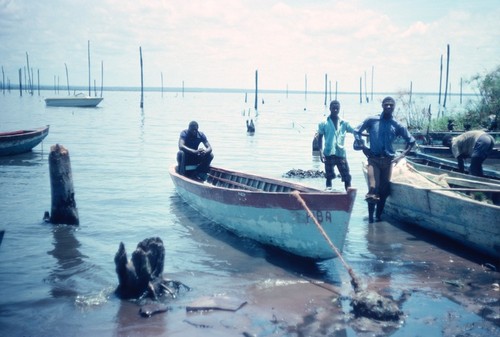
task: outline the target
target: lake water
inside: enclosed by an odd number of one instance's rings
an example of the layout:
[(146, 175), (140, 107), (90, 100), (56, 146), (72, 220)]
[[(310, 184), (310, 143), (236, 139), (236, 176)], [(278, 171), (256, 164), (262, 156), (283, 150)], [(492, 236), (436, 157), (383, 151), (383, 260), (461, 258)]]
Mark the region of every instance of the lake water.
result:
[[(323, 166), (311, 152), (311, 144), (317, 123), (324, 118), (323, 95), (305, 95), (261, 94), (258, 116), (253, 116), (257, 131), (252, 137), (246, 134), (245, 120), (253, 102), (253, 94), (246, 105), (242, 93), (145, 93), (144, 108), (140, 109), (140, 92), (105, 92), (103, 101), (98, 108), (46, 108), (43, 98), (52, 96), (51, 92), (20, 97), (17, 91), (0, 96), (0, 132), (50, 125), (50, 134), (32, 153), (0, 158), (0, 230), (6, 230), (0, 249), (0, 336), (243, 336), (371, 336), (375, 335), (410, 336), (490, 336), (498, 334), (500, 318), (498, 296), (493, 284), (499, 282), (499, 275), (481, 264), (499, 262), (467, 251), (440, 238), (389, 219), (381, 223), (367, 224), (365, 200), (366, 186), (361, 170), (362, 153), (347, 150), (354, 185), (358, 190), (344, 251), (344, 258), (367, 287), (397, 297), (407, 290), (413, 294), (401, 304), (406, 318), (399, 324), (368, 324), (349, 315), (350, 277), (337, 259), (315, 263), (307, 262), (265, 248), (254, 242), (236, 237), (198, 215), (178, 197), (167, 171), (174, 164), (179, 132), (195, 119), (209, 138), (215, 153), (214, 165), (279, 178), (292, 169), (323, 170)], [(146, 319), (139, 316), (137, 303), (119, 300), (113, 292), (118, 283), (113, 259), (121, 241), (130, 255), (141, 240), (157, 236), (162, 239), (166, 248), (165, 276), (188, 284), (193, 289), (170, 303), (171, 311)], [(69, 150), (80, 223), (79, 227), (46, 225), (41, 218), (51, 207), (48, 155), (53, 144), (61, 144)], [(340, 95), (341, 113), (354, 127), (367, 116), (380, 111), (380, 96), (371, 103), (360, 104), (358, 95)], [(236, 313), (187, 314), (185, 306), (207, 301), (236, 305), (249, 302)], [(291, 180), (323, 189), (324, 179)], [(343, 184), (336, 178), (333, 186), (341, 190)], [(423, 98), (437, 105), (437, 96)], [(347, 144), (353, 143), (349, 134)]]

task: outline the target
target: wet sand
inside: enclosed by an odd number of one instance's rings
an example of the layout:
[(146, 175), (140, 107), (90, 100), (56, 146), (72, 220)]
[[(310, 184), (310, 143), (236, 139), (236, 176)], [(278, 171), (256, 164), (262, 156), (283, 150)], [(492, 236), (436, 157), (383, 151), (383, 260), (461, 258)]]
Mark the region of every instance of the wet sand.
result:
[[(401, 300), (400, 306), (405, 316), (398, 322), (385, 322), (355, 316), (350, 305), (351, 297), (354, 293), (348, 274), (337, 259), (323, 263), (335, 265), (337, 276), (321, 277), (322, 263), (276, 257), (275, 252), (269, 252), (265, 259), (277, 267), (268, 278), (242, 282), (241, 287), (234, 285), (235, 291), (207, 297), (201, 289), (195, 289), (170, 303), (170, 311), (145, 319), (138, 315), (139, 306), (134, 303), (122, 303), (119, 315), (126, 323), (117, 330), (118, 335), (139, 336), (166, 335), (171, 336), (401, 336), (415, 335), (428, 336), (496, 336), (500, 330), (499, 273), (491, 268), (498, 267), (491, 257), (468, 253), (462, 247), (447, 243), (445, 238), (392, 221), (370, 224), (367, 236), (369, 256), (364, 256), (358, 261), (348, 261), (364, 287), (379, 294)], [(189, 313), (184, 309), (188, 306), (205, 306), (210, 305), (234, 309), (246, 302), (236, 313), (218, 310)], [(177, 275), (185, 281), (189, 283), (189, 275)], [(339, 282), (330, 281), (338, 277)]]

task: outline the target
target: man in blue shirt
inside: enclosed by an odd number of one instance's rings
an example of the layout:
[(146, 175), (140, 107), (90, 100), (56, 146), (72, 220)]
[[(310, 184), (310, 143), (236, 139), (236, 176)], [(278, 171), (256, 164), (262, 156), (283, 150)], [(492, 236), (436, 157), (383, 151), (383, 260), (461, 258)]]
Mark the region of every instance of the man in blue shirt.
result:
[[(404, 126), (393, 118), (393, 114), (395, 106), (395, 100), (391, 97), (385, 97), (382, 102), (383, 113), (369, 117), (359, 126), (355, 130), (355, 146), (362, 150), (368, 158), (368, 164), (367, 171), (369, 190), (364, 199), (368, 202), (369, 220), (370, 224), (374, 221), (373, 216), (376, 207), (376, 220), (381, 222), (381, 217), (385, 204), (386, 200), (390, 193), (390, 182), (392, 171), (392, 165), (409, 152), (415, 143), (415, 139)], [(394, 149), (392, 144), (397, 137), (402, 137), (406, 142), (406, 147), (402, 154), (396, 158)], [(366, 130), (369, 134), (369, 138), (370, 148), (365, 147), (362, 137), (362, 132)]]
[[(346, 153), (344, 145), (346, 133), (354, 133), (354, 130), (348, 122), (343, 120), (339, 116), (340, 104), (337, 100), (333, 100), (330, 104), (330, 114), (325, 121), (319, 124), (317, 133), (318, 137), (318, 146), (320, 150), (320, 155), (321, 161), (325, 164), (326, 184), (327, 189), (332, 188), (332, 180), (335, 176), (334, 171), (334, 167), (337, 166), (346, 190), (351, 186), (351, 177), (346, 157)], [(321, 151), (323, 135), (325, 139), (325, 145), (323, 151)]]
[[(199, 127), (197, 121), (191, 121), (189, 124), (188, 129), (182, 131), (180, 134), (178, 146), (180, 151), (177, 153), (178, 171), (181, 175), (186, 175), (186, 166), (196, 165), (197, 167), (194, 171), (194, 176), (193, 177), (203, 181), (207, 179), (207, 176), (210, 169), (210, 165), (214, 157), (213, 155), (211, 146), (207, 138), (203, 132), (198, 131)], [(204, 145), (204, 147), (200, 147), (200, 143)]]

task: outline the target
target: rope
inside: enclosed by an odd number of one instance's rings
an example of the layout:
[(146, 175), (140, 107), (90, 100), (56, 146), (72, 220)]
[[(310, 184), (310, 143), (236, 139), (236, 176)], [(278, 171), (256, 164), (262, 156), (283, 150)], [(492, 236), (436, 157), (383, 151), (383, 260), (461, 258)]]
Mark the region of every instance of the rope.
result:
[(298, 191), (293, 191), (291, 194), (295, 197), (313, 220), (313, 221), (322, 235), (336, 254), (345, 268), (348, 272), (351, 278), (351, 283), (356, 293), (360, 290), (359, 287), (360, 287), (359, 282), (351, 267), (347, 263), (343, 258), (340, 252), (336, 246), (332, 242), (326, 233), (321, 225), (316, 218), (303, 199), (300, 195)]

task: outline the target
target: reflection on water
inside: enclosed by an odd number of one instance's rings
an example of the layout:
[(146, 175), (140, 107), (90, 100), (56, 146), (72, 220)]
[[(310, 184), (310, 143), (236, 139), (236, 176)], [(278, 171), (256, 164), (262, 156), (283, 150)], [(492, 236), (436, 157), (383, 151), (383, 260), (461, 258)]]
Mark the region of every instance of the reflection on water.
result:
[(48, 160), (47, 153), (45, 153), (41, 147), (41, 144), (32, 151), (25, 153), (12, 156), (0, 156), (0, 171), (2, 166), (35, 166), (42, 165)]
[[(125, 335), (150, 336), (236, 336), (246, 332), (257, 336), (302, 335), (357, 336), (348, 318), (349, 304), (340, 304), (334, 299), (352, 294), (348, 273), (337, 259), (319, 262), (297, 259), (249, 240), (239, 238), (202, 217), (179, 198), (168, 175), (168, 169), (175, 161), (179, 133), (192, 120), (198, 120), (214, 149), (214, 165), (277, 178), (292, 169), (323, 170), (323, 164), (312, 153), (311, 143), (318, 122), (324, 118), (323, 97), (310, 96), (304, 111), (304, 97), (297, 95), (266, 94), (266, 104), (260, 107), (254, 136), (247, 135), (243, 95), (198, 93), (161, 98), (159, 93), (146, 93), (145, 102), (147, 109), (139, 109), (138, 93), (108, 92), (99, 109), (46, 108), (42, 98), (0, 96), (2, 126), (10, 130), (49, 124), (52, 130), (42, 144), (31, 153), (0, 159), (0, 229), (7, 230), (0, 248), (0, 335), (96, 336)], [(489, 336), (496, 319), (486, 311), (498, 303), (486, 305), (488, 298), (496, 298), (490, 285), (498, 280), (498, 273), (481, 269), (481, 263), (492, 262), (442, 244), (431, 234), (413, 232), (391, 220), (371, 225), (366, 220), (366, 183), (361, 171), (362, 155), (348, 147), (348, 158), (354, 185), (358, 190), (343, 255), (358, 276), (370, 286), (397, 295), (408, 289), (414, 294), (404, 305), (405, 323), (393, 336), (411, 336), (419, 329), (449, 337), (447, 324), (461, 328), (464, 336), (468, 326), (484, 326), (473, 331), (478, 336)], [(137, 304), (117, 299), (113, 293), (118, 283), (113, 259), (121, 240), (130, 249), (146, 237), (161, 236), (166, 248), (165, 276), (187, 284), (192, 290), (172, 303), (176, 310), (147, 319), (139, 317)], [(80, 227), (46, 225), (41, 222), (44, 211), (50, 208), (50, 184), (47, 156), (50, 145), (63, 144), (71, 153), (73, 179), (80, 217)], [(235, 313), (190, 316), (189, 320), (213, 326), (211, 330), (195, 328), (186, 323), (185, 306), (197, 299), (217, 295), (248, 301), (248, 305)], [(380, 108), (380, 103), (360, 105), (354, 95), (340, 95), (343, 115), (355, 126)], [(291, 180), (324, 189), (324, 179)], [(459, 278), (466, 286), (459, 289), (442, 282)], [(433, 320), (423, 312), (426, 305), (435, 308)], [(335, 179), (334, 188), (343, 189), (340, 179)], [(451, 318), (466, 317), (466, 324)], [(19, 111), (15, 114), (6, 113), (9, 109)]]
[(48, 278), (52, 286), (51, 293), (53, 297), (76, 297), (78, 294), (78, 286), (72, 277), (83, 272), (82, 264), (84, 263), (84, 258), (87, 258), (77, 249), (81, 246), (74, 234), (78, 227), (65, 225), (58, 225), (53, 227), (54, 249), (46, 253), (53, 256), (57, 260), (57, 264), (50, 274)]

